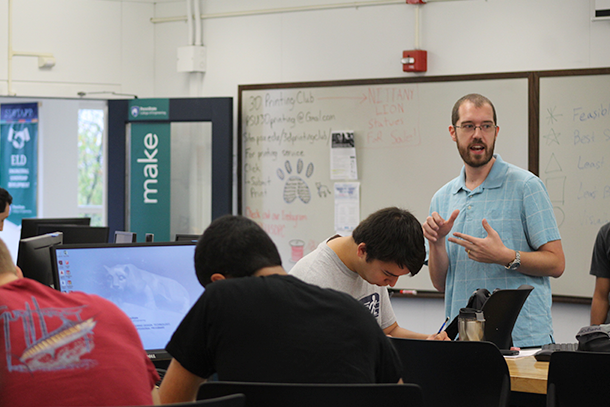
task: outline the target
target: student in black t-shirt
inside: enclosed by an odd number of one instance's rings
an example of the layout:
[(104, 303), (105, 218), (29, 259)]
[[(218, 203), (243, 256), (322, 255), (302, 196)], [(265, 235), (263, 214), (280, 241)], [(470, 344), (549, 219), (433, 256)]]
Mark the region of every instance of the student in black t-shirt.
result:
[(400, 383), (401, 366), (393, 347), (370, 313), (349, 295), (308, 284), (286, 274), (274, 243), (261, 227), (245, 217), (228, 215), (212, 222), (199, 241), (195, 253), (195, 267), (199, 281), (206, 289), (177, 329), (166, 349), (174, 357), (161, 384), (160, 395), (163, 404), (194, 400), (200, 384), (216, 372), (220, 380), (297, 383)]
[(610, 303), (609, 299), (610, 293), (610, 222), (600, 228), (597, 235), (593, 251), (590, 272), (590, 274), (596, 277), (595, 287), (592, 300), (590, 321), (591, 325), (606, 324), (610, 322)]

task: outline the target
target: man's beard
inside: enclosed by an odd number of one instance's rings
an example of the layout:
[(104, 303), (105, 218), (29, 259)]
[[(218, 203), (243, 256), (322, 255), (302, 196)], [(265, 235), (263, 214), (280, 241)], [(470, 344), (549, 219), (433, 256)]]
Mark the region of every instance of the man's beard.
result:
[[(457, 140), (457, 147), (461, 157), (465, 163), (471, 167), (476, 168), (486, 165), (492, 159), (494, 151), (495, 145), (495, 138), (494, 138), (491, 145), (488, 146), (482, 142), (476, 140), (472, 143), (466, 146), (461, 145)], [(470, 145), (475, 144), (484, 146), (485, 153), (481, 155), (471, 155)]]

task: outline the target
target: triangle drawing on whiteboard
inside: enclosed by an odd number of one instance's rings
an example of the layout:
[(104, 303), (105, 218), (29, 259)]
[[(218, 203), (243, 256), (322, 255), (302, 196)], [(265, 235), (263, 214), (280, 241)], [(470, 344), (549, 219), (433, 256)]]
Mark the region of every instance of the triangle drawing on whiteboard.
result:
[(562, 171), (562, 168), (557, 159), (554, 153), (552, 153), (548, 163), (545, 169), (545, 173), (549, 173), (560, 172)]

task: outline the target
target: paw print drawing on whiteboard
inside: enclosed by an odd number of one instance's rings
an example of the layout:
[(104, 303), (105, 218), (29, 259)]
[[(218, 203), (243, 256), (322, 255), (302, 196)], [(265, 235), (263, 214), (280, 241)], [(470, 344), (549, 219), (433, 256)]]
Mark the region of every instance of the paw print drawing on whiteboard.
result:
[[(291, 175), (293, 170), (290, 161), (286, 161), (284, 164), (285, 172), (280, 168), (277, 169), (277, 174), (280, 179), (283, 180), (287, 177), (283, 192), (283, 198), (286, 203), (292, 203), (297, 197), (304, 203), (308, 203), (311, 199), (311, 193), (309, 187), (303, 178), (300, 177), (303, 170), (304, 162), (300, 159), (299, 159), (296, 166), (296, 175)], [(314, 170), (313, 163), (309, 163), (305, 171), (305, 177), (310, 178)]]

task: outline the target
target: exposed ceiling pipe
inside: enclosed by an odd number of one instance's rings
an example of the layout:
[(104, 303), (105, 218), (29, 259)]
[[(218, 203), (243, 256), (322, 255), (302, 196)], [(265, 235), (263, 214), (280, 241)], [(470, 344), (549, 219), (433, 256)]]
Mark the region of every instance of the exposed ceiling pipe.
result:
[(187, 45), (193, 45), (194, 41), (193, 40), (193, 18), (192, 3), (191, 5), (192, 0), (185, 0), (186, 4), (187, 13), (186, 16), (188, 31), (187, 38)]
[[(361, 1), (345, 3), (329, 4), (323, 4), (307, 6), (289, 7), (270, 9), (251, 10), (234, 12), (229, 12), (210, 14), (204, 14), (200, 15), (200, 19), (207, 19), (235, 17), (275, 14), (293, 12), (312, 11), (336, 9), (349, 8), (355, 8), (373, 6), (378, 6), (400, 4), (405, 4), (405, 0), (378, 0), (374, 1)], [(187, 16), (175, 16), (174, 17), (150, 18), (151, 23), (162, 23), (184, 21)], [(428, 0), (424, 3), (454, 1), (465, 1), (463, 0)]]
[(193, 15), (195, 22), (195, 42), (194, 44), (199, 46), (202, 45), (201, 19), (200, 16), (201, 16), (199, 0), (194, 0), (194, 15)]
[[(345, 3), (307, 6), (269, 9), (253, 10), (200, 15), (199, 18), (206, 19), (233, 17), (261, 15), (274, 14), (292, 12), (323, 10), (347, 8), (354, 8), (370, 6), (375, 6), (397, 4), (405, 4), (405, 0), (378, 0), (376, 1), (366, 1)], [(153, 23), (161, 23), (181, 21), (185, 20), (187, 16), (177, 16), (173, 17), (153, 18), (149, 19)], [(431, 1), (441, 1), (439, 0), (428, 0)]]
[[(187, 45), (178, 47), (177, 52), (177, 72), (189, 73), (189, 95), (195, 97), (200, 96), (202, 88), (201, 85), (202, 79), (202, 75), (205, 71), (206, 65), (206, 58), (205, 47), (202, 46), (202, 40), (200, 14), (200, 0), (186, 0), (188, 35)], [(195, 2), (193, 7), (192, 1)]]

